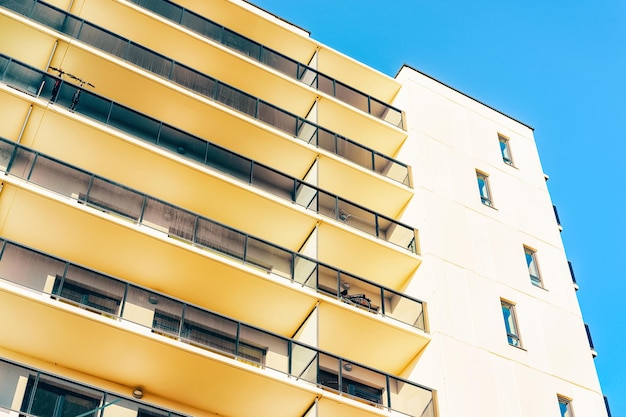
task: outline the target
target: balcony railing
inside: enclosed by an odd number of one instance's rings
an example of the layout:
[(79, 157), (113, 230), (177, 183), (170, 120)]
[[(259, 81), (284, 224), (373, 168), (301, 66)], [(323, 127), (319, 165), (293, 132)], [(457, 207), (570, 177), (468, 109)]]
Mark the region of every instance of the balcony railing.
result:
[[(143, 401), (139, 402), (90, 386), (73, 381), (2, 359), (0, 361), (0, 415), (32, 417), (39, 416), (65, 415), (91, 417), (125, 416), (130, 417), (183, 417), (183, 415), (169, 410), (149, 405)], [(14, 408), (16, 404), (22, 404), (19, 409)], [(61, 401), (67, 397), (68, 402)]]
[(164, 78), (262, 122), (272, 126), (298, 139), (340, 156), (358, 165), (406, 185), (410, 185), (408, 170), (407, 166), (358, 143), (319, 126), (305, 119), (278, 108), (266, 102), (135, 43), (39, 0), (0, 0), (0, 5), (19, 13), (49, 27), (104, 51)]
[(311, 383), (331, 389), (362, 401), (383, 407), (412, 416), (433, 416), (431, 390), (416, 384), (364, 366), (287, 338), (263, 330), (167, 296), (41, 253), (4, 240), (0, 262), (0, 278), (4, 280), (44, 294), (48, 294), (53, 298), (119, 321), (128, 322), (151, 329), (152, 333), (159, 334), (251, 364), (283, 373)]
[[(378, 313), (406, 324), (425, 330), (422, 302), (369, 281), (347, 273), (308, 257), (257, 238), (214, 221), (95, 175), (6, 140), (0, 138), (0, 170), (69, 198), (77, 202), (156, 231), (165, 238), (171, 238), (213, 251), (242, 262), (252, 267), (298, 283), (319, 292), (332, 295), (345, 302), (364, 308), (373, 313)], [(356, 300), (355, 293), (361, 294), (370, 301)]]
[[(417, 250), (415, 229), (388, 217), (384, 216), (273, 169), (143, 114), (70, 83), (0, 54), (0, 80), (12, 86), (35, 95), (50, 97), (58, 104), (98, 121), (128, 133), (140, 139), (215, 169), (327, 217), (340, 221), (349, 226), (405, 249), (413, 253)], [(77, 91), (79, 92), (79, 104), (74, 104)]]
[(129, 0), (163, 17), (189, 29), (244, 55), (268, 66), (288, 76), (334, 97), (360, 110), (368, 113), (393, 125), (404, 129), (402, 111), (391, 106), (337, 80), (323, 74), (308, 65), (303, 64), (223, 26), (167, 0)]

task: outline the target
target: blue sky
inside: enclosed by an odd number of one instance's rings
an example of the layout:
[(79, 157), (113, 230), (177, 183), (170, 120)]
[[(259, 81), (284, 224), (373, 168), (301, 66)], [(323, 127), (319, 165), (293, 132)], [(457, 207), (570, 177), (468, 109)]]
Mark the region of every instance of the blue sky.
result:
[(626, 119), (626, 2), (622, 0), (539, 0), (515, 1), (458, 0), (454, 1), (394, 0), (384, 2), (373, 0), (320, 0), (310, 3), (282, 0), (250, 0), (255, 4), (311, 32), (313, 38), (386, 74), (394, 76), (405, 63), (535, 128), (535, 137), (553, 201), (557, 206), (564, 230), (562, 234), (568, 258), (572, 261), (580, 288), (578, 295), (585, 320), (590, 326), (598, 356), (595, 360), (604, 394), (608, 396), (613, 417), (626, 417), (626, 318), (621, 313), (626, 286), (621, 260), (626, 253), (626, 131), (622, 125)]

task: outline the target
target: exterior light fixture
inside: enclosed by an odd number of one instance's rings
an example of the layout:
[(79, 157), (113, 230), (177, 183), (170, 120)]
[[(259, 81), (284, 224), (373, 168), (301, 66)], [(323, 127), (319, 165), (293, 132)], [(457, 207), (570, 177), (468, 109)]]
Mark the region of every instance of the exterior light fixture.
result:
[(140, 387), (136, 387), (133, 391), (132, 393), (133, 397), (137, 399), (141, 399), (143, 396), (143, 389)]
[(352, 369), (352, 364), (347, 362), (343, 364), (343, 369), (348, 372), (350, 372)]

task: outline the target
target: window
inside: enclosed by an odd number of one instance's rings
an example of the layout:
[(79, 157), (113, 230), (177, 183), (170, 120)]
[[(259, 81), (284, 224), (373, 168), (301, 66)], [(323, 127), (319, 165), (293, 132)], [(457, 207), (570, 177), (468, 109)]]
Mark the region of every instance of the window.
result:
[[(44, 417), (72, 417), (82, 415), (89, 417), (94, 417), (96, 414), (96, 410), (100, 404), (102, 398), (90, 395), (91, 393), (81, 391), (80, 387), (68, 386), (57, 381), (49, 381), (41, 380), (31, 377), (28, 381), (24, 398), (22, 406), (22, 410), (33, 415)], [(29, 405), (28, 398), (31, 398)]]
[(493, 207), (493, 203), (491, 197), (488, 181), (488, 177), (486, 174), (476, 171), (478, 185), (481, 201), (485, 205), (490, 206), (488, 207)]
[(498, 135), (500, 148), (503, 161), (507, 164), (513, 166), (513, 162), (510, 149), (509, 140), (509, 139), (500, 135)]
[(560, 412), (560, 416), (563, 417), (573, 417), (573, 414), (571, 404), (571, 400), (567, 398), (561, 396), (557, 396), (559, 405)]
[(512, 303), (502, 300), (501, 301), (502, 311), (507, 335), (508, 343), (512, 346), (521, 347), (521, 343), (517, 327), (517, 323), (515, 315), (515, 307)]
[(524, 247), (525, 257), (529, 273), (530, 279), (532, 284), (538, 287), (544, 287), (542, 282), (537, 264), (536, 257), (536, 251), (527, 247)]

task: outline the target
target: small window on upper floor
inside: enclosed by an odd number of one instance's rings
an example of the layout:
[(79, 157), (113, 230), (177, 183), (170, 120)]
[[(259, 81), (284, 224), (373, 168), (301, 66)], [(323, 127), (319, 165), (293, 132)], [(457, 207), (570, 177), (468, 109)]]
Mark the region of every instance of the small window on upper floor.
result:
[(543, 283), (540, 274), (536, 258), (536, 251), (528, 247), (524, 246), (525, 257), (529, 273), (530, 279), (532, 284), (539, 287), (543, 287)]
[(560, 412), (560, 416), (563, 417), (574, 417), (571, 404), (571, 399), (566, 398), (559, 395), (558, 396), (557, 395)]
[(498, 135), (501, 154), (503, 161), (507, 164), (513, 166), (513, 162), (510, 147), (509, 139), (501, 135)]
[(519, 333), (517, 323), (515, 312), (515, 305), (505, 300), (501, 300), (501, 304), (502, 310), (507, 336), (508, 343), (512, 346), (518, 347), (522, 347)]
[(493, 203), (489, 186), (488, 175), (478, 171), (476, 171), (477, 180), (481, 201), (485, 205), (493, 208)]

